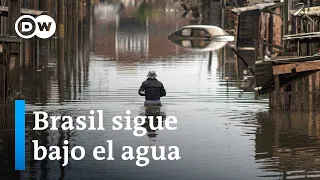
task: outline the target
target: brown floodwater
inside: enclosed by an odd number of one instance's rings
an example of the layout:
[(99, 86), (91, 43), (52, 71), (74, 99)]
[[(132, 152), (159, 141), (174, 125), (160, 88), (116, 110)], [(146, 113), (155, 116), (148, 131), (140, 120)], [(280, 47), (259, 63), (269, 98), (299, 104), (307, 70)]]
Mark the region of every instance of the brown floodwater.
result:
[[(307, 177), (320, 177), (320, 114), (309, 112), (275, 112), (268, 109), (268, 99), (256, 100), (253, 92), (242, 87), (241, 78), (236, 76), (235, 59), (221, 58), (222, 50), (212, 53), (187, 51), (176, 46), (167, 39), (169, 33), (194, 21), (187, 18), (181, 18), (180, 12), (155, 6), (148, 18), (132, 15), (135, 9), (134, 5), (125, 4), (127, 11), (118, 11), (117, 4), (100, 4), (95, 9), (95, 20), (91, 29), (91, 41), (92, 49), (89, 62), (80, 64), (77, 68), (66, 70), (66, 79), (59, 83), (57, 71), (49, 73), (28, 71), (23, 73), (22, 90), (27, 102), (26, 161), (26, 170), (18, 174), (12, 170), (14, 166), (14, 138), (12, 109), (1, 107), (0, 140), (0, 172), (2, 179), (68, 179), (72, 180), (87, 179), (152, 179), (156, 180), (193, 179), (209, 180), (214, 179), (253, 179), (303, 179)], [(125, 116), (126, 110), (131, 110), (131, 117), (147, 113), (143, 104), (145, 100), (136, 93), (149, 70), (155, 70), (167, 91), (167, 96), (162, 99), (163, 105), (158, 113), (164, 117), (175, 116), (178, 120), (178, 129), (174, 131), (152, 131), (146, 126), (148, 133), (142, 137), (134, 137), (131, 131), (112, 131), (112, 117), (117, 116)], [(32, 131), (34, 124), (33, 111), (44, 111), (51, 115), (88, 116), (91, 110), (103, 110), (103, 119), (105, 131), (74, 130), (68, 131)], [(152, 161), (150, 152), (147, 156), (151, 160), (147, 167), (136, 167), (136, 160), (126, 161), (121, 160), (122, 146), (131, 146), (135, 149), (139, 146), (179, 146), (181, 159), (177, 161)], [(40, 144), (46, 146), (63, 146), (63, 141), (68, 139), (70, 147), (83, 146), (86, 150), (85, 158), (81, 161), (69, 160), (67, 167), (61, 167), (62, 161), (51, 161), (47, 159), (40, 161), (33, 160), (33, 147), (32, 140), (39, 140)], [(91, 153), (94, 147), (101, 146), (108, 147), (106, 140), (113, 140), (114, 161), (96, 161)], [(55, 58), (50, 61), (55, 64)]]

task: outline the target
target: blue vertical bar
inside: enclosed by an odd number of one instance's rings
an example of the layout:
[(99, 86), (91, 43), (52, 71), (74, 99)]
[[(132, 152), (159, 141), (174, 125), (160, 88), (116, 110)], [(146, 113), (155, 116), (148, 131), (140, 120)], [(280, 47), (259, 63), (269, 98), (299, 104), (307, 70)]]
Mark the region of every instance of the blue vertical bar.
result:
[(25, 170), (25, 100), (16, 100), (15, 103), (15, 170)]

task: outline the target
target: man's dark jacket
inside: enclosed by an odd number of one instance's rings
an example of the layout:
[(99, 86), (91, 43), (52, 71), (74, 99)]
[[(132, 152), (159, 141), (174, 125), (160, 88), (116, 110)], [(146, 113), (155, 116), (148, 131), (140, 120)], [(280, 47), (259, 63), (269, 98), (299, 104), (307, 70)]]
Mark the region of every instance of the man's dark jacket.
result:
[[(166, 91), (162, 83), (156, 79), (153, 79), (149, 78), (145, 81), (144, 81), (140, 87), (139, 92), (138, 90), (139, 95), (144, 96), (146, 100), (150, 100), (155, 101), (160, 100), (160, 97), (166, 96)], [(145, 93), (146, 94), (141, 93), (143, 90)]]

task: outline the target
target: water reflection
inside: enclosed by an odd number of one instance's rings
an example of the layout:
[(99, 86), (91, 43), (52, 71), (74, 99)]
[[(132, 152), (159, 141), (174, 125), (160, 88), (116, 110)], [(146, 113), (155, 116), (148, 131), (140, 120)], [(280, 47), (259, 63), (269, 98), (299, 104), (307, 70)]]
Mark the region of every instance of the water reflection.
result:
[[(164, 109), (165, 108), (160, 106), (156, 106), (150, 107), (151, 106), (147, 106), (143, 108), (144, 110), (145, 111), (139, 114), (142, 116), (147, 116), (146, 121), (142, 127), (146, 128), (147, 132), (148, 132), (147, 136), (151, 139), (155, 139), (157, 136), (158, 135), (156, 131), (158, 130), (153, 130), (150, 126), (150, 121), (152, 121), (152, 127), (156, 127), (163, 126), (166, 119), (166, 113)], [(162, 120), (160, 122), (158, 118), (162, 118)], [(162, 124), (161, 125), (158, 123), (162, 122)]]
[[(167, 41), (168, 34), (175, 30), (180, 26), (188, 25), (188, 21), (179, 17), (180, 12), (174, 11), (166, 11), (167, 7), (174, 8), (174, 2), (164, 1), (159, 1), (147, 4), (147, 5), (141, 1), (131, 1), (133, 2), (124, 1), (124, 9), (121, 13), (117, 13), (114, 9), (115, 4), (105, 3), (95, 5), (94, 9), (96, 16), (93, 30), (94, 50), (95, 53), (106, 57), (110, 60), (117, 60), (125, 63), (131, 61), (147, 60), (160, 57), (165, 57), (182, 53), (184, 50), (177, 49), (175, 45)], [(104, 13), (107, 15), (102, 15)]]
[(15, 163), (14, 154), (14, 125), (13, 116), (14, 112), (12, 106), (5, 106), (1, 105), (0, 108), (0, 139), (0, 172), (2, 179), (18, 179), (20, 178), (20, 174), (19, 172), (14, 170), (15, 166), (14, 161)]
[[(168, 34), (182, 26), (189, 24), (189, 20), (181, 18), (182, 12), (171, 11), (168, 7), (181, 6), (175, 1), (156, 1), (152, 3), (152, 11), (148, 6), (138, 10), (141, 1), (112, 1), (114, 2), (95, 4), (92, 31), (92, 53), (89, 60), (81, 60), (70, 63), (70, 69), (65, 68), (58, 71), (55, 48), (50, 59), (52, 69), (47, 71), (39, 71), (27, 68), (22, 74), (22, 90), (28, 105), (26, 141), (27, 155), (27, 170), (20, 173), (14, 171), (14, 153), (13, 110), (7, 107), (0, 108), (0, 165), (0, 174), (3, 179), (138, 179), (168, 180), (173, 179), (255, 179), (259, 177), (291, 179), (296, 179), (319, 174), (319, 126), (319, 113), (295, 113), (289, 112), (281, 113), (268, 111), (268, 100), (255, 100), (253, 93), (241, 87), (247, 87), (246, 81), (240, 81), (243, 69), (239, 68), (234, 55), (227, 46), (215, 52), (190, 52), (168, 41)], [(99, 132), (83, 131), (46, 131), (37, 132), (31, 130), (34, 125), (34, 118), (31, 113), (36, 110), (46, 111), (51, 115), (69, 115), (76, 116), (85, 115), (92, 109), (104, 109), (104, 123), (107, 130)], [(178, 117), (178, 131), (155, 131), (150, 129), (150, 120), (142, 126), (147, 129), (149, 135), (139, 138), (134, 137), (130, 131), (112, 131), (112, 117), (122, 115), (129, 108), (134, 115), (160, 116), (164, 119), (169, 115)], [(121, 146), (128, 145), (135, 147), (150, 144), (159, 146), (166, 145), (175, 145), (180, 148), (182, 159), (176, 162), (150, 162), (150, 167), (138, 168), (133, 162), (121, 161)], [(38, 139), (40, 144), (47, 147), (54, 145), (62, 147), (65, 139), (69, 141), (69, 149), (79, 144), (89, 152), (82, 161), (71, 161), (67, 167), (62, 167), (63, 159), (59, 161), (33, 161), (33, 148), (31, 140)], [(140, 108), (144, 100), (135, 92), (150, 69), (155, 70), (166, 86), (168, 96), (163, 99), (164, 106), (157, 108)], [(104, 145), (107, 139), (114, 140), (114, 155), (117, 161), (95, 161), (91, 152), (95, 146)], [(136, 14), (147, 15), (142, 18)]]
[(320, 177), (320, 170), (319, 165), (320, 155), (319, 130), (320, 124), (319, 117), (320, 117), (319, 113), (313, 112), (268, 112), (264, 113), (258, 113), (257, 118), (261, 125), (257, 130), (256, 137), (256, 161), (264, 171), (273, 172), (268, 175), (270, 177), (275, 176), (279, 176), (284, 179), (295, 179), (309, 177)]
[(195, 51), (202, 51), (206, 52), (211, 51), (215, 51), (220, 49), (227, 45), (228, 42), (221, 42), (206, 40), (175, 40), (177, 41), (172, 41), (176, 44), (184, 48)]

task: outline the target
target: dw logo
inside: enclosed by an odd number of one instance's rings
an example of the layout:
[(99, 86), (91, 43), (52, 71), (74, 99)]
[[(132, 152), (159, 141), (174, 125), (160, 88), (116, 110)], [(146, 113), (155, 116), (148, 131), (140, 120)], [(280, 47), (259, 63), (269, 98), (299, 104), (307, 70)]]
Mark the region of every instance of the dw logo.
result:
[[(24, 15), (20, 17), (16, 20), (15, 26), (15, 30), (18, 35), (22, 38), (27, 39), (29, 39), (35, 36), (36, 36), (42, 39), (46, 39), (49, 38), (54, 35), (54, 34), (56, 30), (56, 24), (53, 18), (47, 15), (42, 15), (35, 18), (32, 16), (28, 15)], [(20, 33), (19, 26), (21, 23), (21, 31)]]

